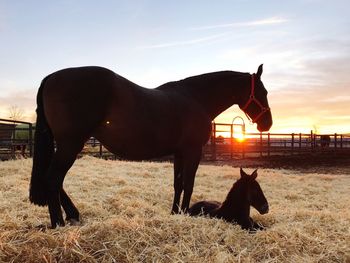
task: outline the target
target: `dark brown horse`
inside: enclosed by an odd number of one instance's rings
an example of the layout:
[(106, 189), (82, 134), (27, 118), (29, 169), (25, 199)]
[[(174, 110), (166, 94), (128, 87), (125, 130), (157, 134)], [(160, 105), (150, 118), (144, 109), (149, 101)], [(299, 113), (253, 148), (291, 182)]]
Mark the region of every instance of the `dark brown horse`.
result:
[(269, 210), (269, 206), (267, 201), (259, 184), (256, 180), (258, 174), (256, 169), (251, 175), (247, 175), (241, 168), (240, 171), (241, 178), (235, 182), (229, 192), (224, 202), (222, 203), (215, 201), (200, 201), (191, 206), (188, 211), (191, 216), (205, 215), (222, 219), (229, 222), (233, 222), (238, 224), (243, 228), (251, 231), (262, 230), (264, 227), (253, 221), (253, 220), (250, 216), (250, 206), (252, 206), (261, 214), (266, 214)]
[[(272, 124), (272, 118), (267, 99), (267, 92), (260, 78), (263, 70), (261, 64), (256, 74), (228, 71), (205, 74), (167, 83), (155, 89), (147, 89), (139, 86), (107, 69), (99, 67), (85, 67), (65, 69), (51, 74), (42, 81), (37, 97), (37, 130), (35, 134), (35, 147), (29, 199), (35, 204), (43, 206), (48, 205), (52, 227), (64, 224), (61, 207), (65, 210), (67, 220), (73, 222), (79, 221), (79, 212), (63, 188), (64, 177), (88, 139), (92, 136), (98, 139), (108, 150), (122, 158), (133, 160), (149, 159), (174, 154), (174, 187), (175, 191), (172, 212), (178, 214), (181, 194), (184, 192), (181, 208), (185, 212), (188, 208), (193, 189), (195, 174), (200, 160), (202, 147), (207, 141), (211, 132), (211, 122), (219, 114), (233, 104), (238, 104), (256, 124), (259, 131), (268, 131)], [(54, 141), (56, 141), (56, 152), (54, 148)]]

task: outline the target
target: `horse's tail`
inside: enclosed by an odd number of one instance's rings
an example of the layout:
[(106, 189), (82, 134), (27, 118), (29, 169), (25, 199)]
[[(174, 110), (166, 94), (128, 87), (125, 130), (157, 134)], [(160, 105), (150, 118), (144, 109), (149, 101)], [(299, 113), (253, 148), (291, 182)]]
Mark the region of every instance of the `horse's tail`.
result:
[(29, 198), (31, 202), (40, 206), (44, 206), (47, 205), (47, 189), (46, 174), (48, 170), (54, 151), (54, 141), (52, 133), (45, 116), (43, 105), (43, 88), (47, 79), (49, 76), (43, 79), (39, 88), (37, 96), (37, 116), (34, 140), (34, 148), (33, 163), (30, 186), (29, 194)]

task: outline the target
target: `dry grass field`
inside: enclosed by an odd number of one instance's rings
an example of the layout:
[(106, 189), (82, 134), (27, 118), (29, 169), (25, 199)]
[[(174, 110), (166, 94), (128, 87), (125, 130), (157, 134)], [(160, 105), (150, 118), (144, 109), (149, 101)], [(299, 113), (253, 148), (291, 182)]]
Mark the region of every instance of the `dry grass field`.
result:
[[(262, 216), (252, 210), (252, 217), (266, 226), (268, 230), (250, 234), (237, 226), (216, 219), (194, 218), (183, 215), (170, 215), (173, 193), (172, 163), (108, 161), (87, 157), (76, 161), (65, 180), (65, 187), (80, 210), (83, 221), (82, 226), (68, 226), (52, 230), (40, 227), (50, 225), (47, 208), (38, 207), (30, 204), (28, 200), (28, 186), (31, 169), (31, 159), (0, 162), (0, 262), (251, 262), (350, 262), (350, 176), (340, 170), (332, 174), (304, 173), (300, 171), (280, 169), (260, 169), (258, 179), (270, 205), (270, 213)], [(192, 202), (204, 199), (222, 200), (239, 174), (239, 169), (228, 166), (201, 165), (197, 174)]]

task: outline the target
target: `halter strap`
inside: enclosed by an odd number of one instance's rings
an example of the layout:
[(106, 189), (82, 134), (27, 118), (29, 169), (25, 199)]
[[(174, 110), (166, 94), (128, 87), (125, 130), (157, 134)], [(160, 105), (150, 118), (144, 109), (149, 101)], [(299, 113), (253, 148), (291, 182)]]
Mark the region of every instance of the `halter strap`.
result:
[[(251, 120), (252, 123), (256, 123), (262, 116), (265, 112), (270, 111), (270, 108), (268, 107), (264, 107), (255, 97), (255, 78), (256, 74), (252, 74), (251, 77), (251, 91), (250, 96), (248, 100), (242, 109), (246, 115), (249, 120)], [(254, 102), (259, 106), (261, 111), (260, 112), (254, 119), (251, 119), (247, 113), (246, 114), (246, 110), (250, 105), (250, 104)]]

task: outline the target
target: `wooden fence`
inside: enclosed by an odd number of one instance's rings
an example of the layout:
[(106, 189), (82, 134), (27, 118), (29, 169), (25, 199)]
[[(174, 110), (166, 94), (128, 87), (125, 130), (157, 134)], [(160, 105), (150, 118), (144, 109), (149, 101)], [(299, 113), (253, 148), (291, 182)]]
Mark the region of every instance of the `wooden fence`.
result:
[(18, 156), (31, 157), (33, 153), (34, 132), (35, 128), (34, 128), (32, 123), (21, 121), (17, 121), (5, 119), (0, 119), (0, 160), (4, 160), (11, 159), (18, 157)]
[(301, 133), (244, 133), (243, 135), (237, 136), (234, 131), (234, 126), (231, 124), (213, 123), (212, 134), (211, 138), (208, 143), (203, 147), (203, 154), (205, 160), (210, 160), (233, 159), (251, 157), (257, 157), (277, 155), (288, 155), (312, 153), (319, 152), (328, 153), (341, 151), (350, 155), (350, 134), (340, 134), (336, 133), (332, 134), (316, 134), (311, 131), (309, 134)]
[[(211, 138), (203, 148), (203, 160), (210, 160), (239, 159), (243, 158), (282, 155), (291, 155), (312, 153), (319, 152), (327, 153), (338, 152), (344, 152), (344, 154), (350, 154), (350, 134), (315, 134), (311, 132), (309, 134), (297, 133), (292, 133), (288, 134), (282, 133), (243, 133), (244, 138), (237, 137), (235, 133), (235, 126), (232, 124), (213, 123), (212, 134)], [(26, 122), (0, 119), (0, 160), (12, 159), (20, 156), (27, 157), (32, 157), (33, 149), (33, 137), (35, 129), (33, 124)], [(83, 150), (80, 155), (86, 154), (101, 158), (116, 159), (119, 157), (111, 153), (94, 138), (90, 138), (85, 145)], [(171, 158), (167, 157), (165, 159)]]

